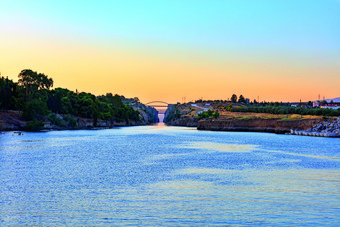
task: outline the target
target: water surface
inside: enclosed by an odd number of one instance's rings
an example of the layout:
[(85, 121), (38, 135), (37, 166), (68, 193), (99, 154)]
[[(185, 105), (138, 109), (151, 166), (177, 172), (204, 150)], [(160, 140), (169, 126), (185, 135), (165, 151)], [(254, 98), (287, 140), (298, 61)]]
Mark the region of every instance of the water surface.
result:
[(42, 133), (25, 133), (22, 137), (9, 132), (0, 136), (0, 226), (24, 226), (28, 225), (47, 226), (120, 226), (124, 225), (167, 226), (195, 226), (220, 225), (251, 226), (255, 225), (272, 226), (321, 226), (335, 226), (340, 224), (340, 139), (280, 135), (264, 133), (222, 132), (198, 131), (192, 128), (176, 127), (164, 127), (156, 126), (130, 127), (105, 130), (57, 131)]

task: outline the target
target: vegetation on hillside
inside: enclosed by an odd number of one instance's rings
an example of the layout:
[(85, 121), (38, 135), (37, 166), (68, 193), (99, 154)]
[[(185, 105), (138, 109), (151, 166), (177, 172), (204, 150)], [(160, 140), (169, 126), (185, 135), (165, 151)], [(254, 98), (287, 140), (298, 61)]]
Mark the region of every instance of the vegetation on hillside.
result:
[[(182, 117), (188, 118), (189, 117), (196, 118), (199, 120), (207, 118), (232, 119), (243, 119), (276, 118), (284, 120), (291, 120), (313, 118), (324, 118), (340, 116), (340, 109), (317, 108), (313, 108), (313, 103), (310, 101), (306, 103), (294, 103), (297, 107), (292, 106), (288, 103), (276, 102), (264, 102), (258, 103), (255, 99), (252, 103), (241, 94), (237, 100), (237, 96), (234, 93), (231, 97), (230, 101), (224, 100), (204, 100), (200, 99), (195, 101), (195, 103), (177, 104), (172, 106), (167, 112), (165, 119), (165, 123), (169, 123)], [(324, 100), (321, 104), (328, 104)]]
[[(99, 119), (122, 122), (128, 121), (142, 122), (139, 111), (134, 109), (129, 105), (123, 103), (121, 96), (110, 93), (97, 97), (90, 93), (82, 92), (80, 93), (71, 91), (65, 88), (58, 88), (51, 90), (53, 86), (53, 79), (44, 74), (35, 72), (26, 68), (20, 72), (18, 76), (18, 83), (0, 76), (0, 110), (6, 112), (10, 110), (22, 111), (22, 118), (27, 121), (32, 121), (27, 125), (27, 129), (36, 128), (41, 128), (41, 121), (48, 119), (53, 123), (60, 126), (69, 126), (74, 127), (78, 124), (73, 116), (93, 119), (95, 127)], [(56, 114), (66, 115), (65, 120), (61, 121), (56, 118)], [(152, 107), (149, 111), (150, 117), (155, 118), (155, 111)], [(138, 101), (136, 105), (142, 105)], [(149, 108), (144, 106), (145, 110)]]
[(245, 112), (260, 113), (281, 114), (297, 114), (304, 115), (335, 116), (340, 116), (340, 108), (336, 110), (335, 109), (321, 108), (311, 108), (295, 107), (275, 106), (246, 106), (242, 107), (232, 108), (231, 111), (236, 112)]

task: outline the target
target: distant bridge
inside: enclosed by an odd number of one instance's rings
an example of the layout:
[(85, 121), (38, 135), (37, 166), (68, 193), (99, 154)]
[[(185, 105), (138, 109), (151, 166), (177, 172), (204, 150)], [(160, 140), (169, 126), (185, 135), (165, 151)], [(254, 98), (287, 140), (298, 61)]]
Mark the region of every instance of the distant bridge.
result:
[[(150, 102), (145, 104), (145, 105), (153, 107), (168, 107), (169, 104), (165, 102), (161, 101), (154, 101)], [(159, 103), (161, 104), (158, 104)]]

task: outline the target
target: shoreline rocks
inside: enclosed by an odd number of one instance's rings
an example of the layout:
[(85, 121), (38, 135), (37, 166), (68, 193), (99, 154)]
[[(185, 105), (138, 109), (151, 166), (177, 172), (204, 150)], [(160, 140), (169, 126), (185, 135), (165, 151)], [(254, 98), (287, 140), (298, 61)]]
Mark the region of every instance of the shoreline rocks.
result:
[[(72, 117), (77, 121), (77, 125), (74, 127), (68, 125), (68, 122), (64, 121), (64, 117), (56, 113), (56, 118), (57, 118), (64, 122), (65, 126), (56, 125), (47, 120), (43, 121), (44, 129), (38, 130), (39, 132), (48, 131), (71, 130), (92, 130), (105, 129), (117, 127), (135, 126), (146, 125), (150, 125), (154, 123), (148, 122), (137, 122), (132, 120), (128, 121), (102, 120), (98, 120), (97, 124), (95, 127), (93, 119), (90, 119), (78, 117)], [(21, 113), (17, 111), (9, 111), (7, 112), (0, 112), (0, 132), (11, 131), (26, 131), (24, 128), (28, 121), (24, 121), (21, 117)]]
[(313, 136), (324, 137), (340, 137), (340, 117), (338, 117), (334, 122), (330, 122), (326, 121), (321, 122), (315, 125), (309, 129), (307, 130), (294, 130), (292, 129), (290, 133), (288, 133), (286, 134), (293, 135)]
[(238, 120), (234, 119), (222, 120), (207, 119), (199, 121), (197, 127), (198, 130), (226, 131), (236, 131), (259, 132), (266, 132), (280, 134), (290, 133), (292, 129), (294, 130), (298, 129), (299, 130), (306, 130), (317, 123), (321, 122), (321, 119), (306, 119), (298, 120), (282, 121), (281, 119), (277, 119), (271, 118), (273, 119), (256, 119)]
[(198, 123), (198, 119), (193, 117), (181, 117), (181, 118), (174, 120), (170, 121), (172, 122), (167, 123), (167, 125), (172, 126), (176, 126), (193, 127), (197, 127)]

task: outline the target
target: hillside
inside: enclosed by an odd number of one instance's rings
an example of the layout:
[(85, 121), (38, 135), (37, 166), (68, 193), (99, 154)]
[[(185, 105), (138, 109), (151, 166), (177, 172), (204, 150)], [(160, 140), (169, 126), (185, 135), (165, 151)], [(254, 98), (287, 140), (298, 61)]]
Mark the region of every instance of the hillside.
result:
[[(196, 127), (201, 130), (234, 131), (247, 131), (262, 132), (285, 133), (289, 133), (293, 130), (307, 130), (322, 122), (328, 122), (327, 125), (332, 126), (332, 122), (339, 122), (340, 110), (321, 109), (284, 106), (275, 106), (249, 105), (247, 106), (242, 104), (225, 102), (211, 103), (190, 103), (173, 105), (168, 108), (165, 115), (165, 124), (173, 126), (177, 126)], [(320, 133), (328, 135), (330, 130), (326, 128), (320, 129)], [(333, 133), (336, 137), (338, 133), (334, 127)], [(311, 115), (307, 113), (316, 113), (319, 115)], [(258, 111), (256, 112), (246, 112), (248, 111)]]
[(329, 103), (332, 101), (335, 103), (340, 103), (340, 97), (336, 97), (338, 98), (328, 99), (323, 99)]

